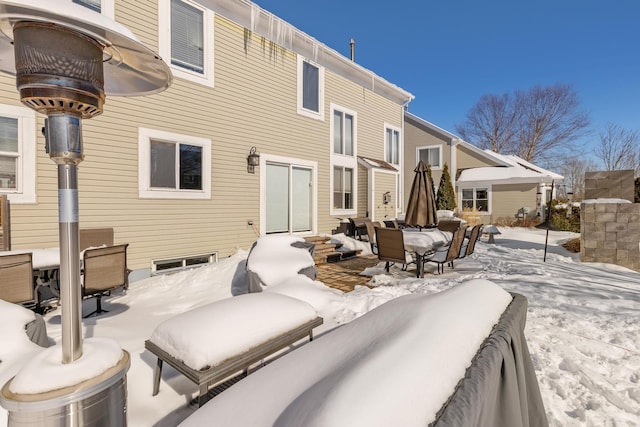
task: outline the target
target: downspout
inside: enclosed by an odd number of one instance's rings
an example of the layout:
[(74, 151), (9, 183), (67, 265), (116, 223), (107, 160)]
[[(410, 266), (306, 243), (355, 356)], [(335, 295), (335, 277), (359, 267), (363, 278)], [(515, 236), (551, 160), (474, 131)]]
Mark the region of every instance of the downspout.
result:
[(408, 105), (413, 100), (412, 96), (402, 103), (401, 138), (402, 136), (401, 147), (401, 154), (399, 168), (400, 166), (398, 191), (396, 205), (396, 218), (399, 213), (405, 214), (404, 186), (404, 182), (405, 158), (405, 119), (404, 115), (405, 111), (408, 111)]
[(451, 138), (450, 159), (451, 163), (449, 172), (451, 181), (452, 182), (456, 198), (456, 204), (459, 204), (458, 195), (457, 184), (456, 180), (457, 170), (457, 147), (459, 140), (456, 138)]

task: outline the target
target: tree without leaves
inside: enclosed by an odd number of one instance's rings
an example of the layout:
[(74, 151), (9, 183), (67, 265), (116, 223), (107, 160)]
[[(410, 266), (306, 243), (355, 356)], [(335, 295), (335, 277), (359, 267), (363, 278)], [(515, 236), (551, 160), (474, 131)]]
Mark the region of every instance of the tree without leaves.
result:
[(579, 111), (579, 103), (576, 93), (570, 85), (558, 84), (546, 87), (537, 86), (527, 91), (516, 91), (512, 98), (509, 94), (497, 95), (484, 95), (469, 112), (464, 123), (456, 127), (456, 131), (466, 140), (483, 148), (490, 148), (494, 151), (505, 154), (516, 154), (531, 163), (551, 156), (562, 149), (569, 149), (576, 139), (584, 135), (589, 124), (587, 113)]
[(596, 146), (594, 154), (598, 158), (603, 162), (604, 166), (607, 171), (632, 169), (637, 171), (640, 167), (640, 133), (635, 130), (625, 129), (613, 123), (608, 123), (604, 130), (599, 133), (599, 144)]
[(572, 190), (573, 194), (573, 201), (579, 201), (584, 199), (585, 189), (585, 180), (584, 182), (585, 172), (596, 170), (596, 165), (592, 160), (579, 157), (573, 157), (565, 160), (560, 170), (562, 175), (564, 176), (564, 182), (566, 185), (565, 190)]
[(467, 113), (466, 123), (456, 126), (456, 130), (465, 140), (470, 141), (484, 149), (490, 149), (495, 152), (499, 153), (504, 152), (511, 152), (515, 144), (515, 138), (518, 119), (517, 115), (518, 113), (513, 104), (513, 99), (507, 94), (501, 95), (483, 95), (476, 105)]
[(579, 102), (576, 93), (570, 85), (557, 84), (553, 86), (545, 87), (537, 86), (526, 92), (516, 91), (516, 107), (520, 112), (520, 120), (517, 145), (515, 153), (524, 160), (531, 161), (550, 156), (560, 149), (567, 148), (576, 139), (586, 134), (586, 130), (589, 125), (589, 119), (586, 113), (579, 111)]

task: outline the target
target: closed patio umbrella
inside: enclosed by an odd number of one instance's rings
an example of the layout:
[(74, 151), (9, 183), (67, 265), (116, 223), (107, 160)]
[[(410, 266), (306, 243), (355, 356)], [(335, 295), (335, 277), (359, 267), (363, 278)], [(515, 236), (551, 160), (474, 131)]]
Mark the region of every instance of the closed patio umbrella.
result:
[(432, 227), (437, 225), (437, 208), (432, 184), (429, 179), (427, 171), (427, 165), (421, 160), (414, 170), (416, 172), (412, 186), (408, 202), (405, 218), (405, 224), (412, 226), (425, 227)]

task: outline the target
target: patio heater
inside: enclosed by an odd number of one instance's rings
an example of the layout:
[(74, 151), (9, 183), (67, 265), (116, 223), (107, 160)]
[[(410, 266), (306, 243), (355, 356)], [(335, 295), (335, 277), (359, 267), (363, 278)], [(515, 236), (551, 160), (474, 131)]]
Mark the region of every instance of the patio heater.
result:
[(81, 122), (102, 113), (106, 94), (127, 96), (152, 94), (166, 89), (171, 82), (171, 73), (160, 57), (141, 44), (129, 30), (111, 19), (82, 6), (67, 2), (62, 3), (45, 0), (0, 0), (0, 70), (16, 75), (16, 84), (22, 103), (36, 111), (47, 115), (45, 126), (46, 151), (57, 166), (60, 258), (60, 299), (62, 315), (62, 364), (72, 363), (82, 356), (78, 194), (77, 177), (77, 166), (84, 159)]

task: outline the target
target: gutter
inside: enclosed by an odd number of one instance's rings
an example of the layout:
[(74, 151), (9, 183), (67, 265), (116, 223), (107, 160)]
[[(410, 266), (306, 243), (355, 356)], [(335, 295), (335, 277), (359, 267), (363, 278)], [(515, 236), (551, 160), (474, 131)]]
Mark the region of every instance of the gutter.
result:
[(278, 17), (248, 0), (192, 0), (197, 3), (265, 38), (320, 65), (337, 74), (371, 91), (397, 103), (404, 105), (414, 99), (414, 95), (389, 82), (371, 71), (359, 65)]

